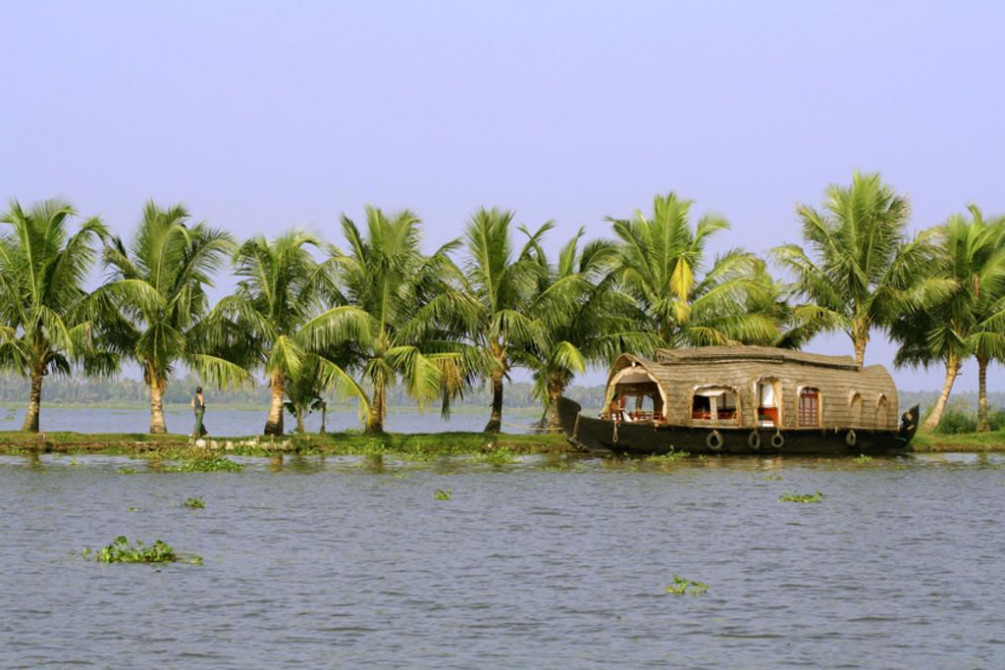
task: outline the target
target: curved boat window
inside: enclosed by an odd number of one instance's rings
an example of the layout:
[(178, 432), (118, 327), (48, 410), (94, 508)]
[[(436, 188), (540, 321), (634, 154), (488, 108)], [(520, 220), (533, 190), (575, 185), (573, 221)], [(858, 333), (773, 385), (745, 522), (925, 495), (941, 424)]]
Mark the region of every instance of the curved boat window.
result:
[(863, 400), (861, 395), (857, 392), (853, 392), (850, 401), (850, 409), (851, 425), (858, 427), (863, 425)]
[(721, 387), (709, 387), (695, 390), (692, 401), (692, 420), (698, 422), (720, 423), (724, 422), (736, 424), (739, 420), (736, 395), (733, 389)]
[(806, 387), (801, 389), (799, 394), (798, 415), (798, 423), (799, 427), (817, 427), (821, 425), (821, 401), (819, 389), (811, 387)]
[(890, 404), (885, 394), (880, 394), (877, 403), (877, 425), (884, 427), (896, 424), (891, 420), (890, 413)]
[(602, 417), (610, 420), (631, 422), (646, 421), (663, 421), (664, 407), (663, 395), (658, 383), (651, 375), (642, 368), (634, 365), (620, 371), (613, 379), (610, 389), (610, 399)]

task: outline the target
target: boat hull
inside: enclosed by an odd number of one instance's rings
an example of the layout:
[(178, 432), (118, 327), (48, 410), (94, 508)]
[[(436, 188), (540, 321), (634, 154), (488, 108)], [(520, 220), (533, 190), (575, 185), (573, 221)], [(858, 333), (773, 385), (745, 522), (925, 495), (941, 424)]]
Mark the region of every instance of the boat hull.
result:
[(906, 450), (917, 428), (919, 411), (917, 405), (903, 415), (900, 430), (869, 430), (840, 428), (783, 430), (773, 428), (707, 427), (678, 426), (648, 422), (641, 423), (621, 422), (587, 416), (575, 401), (562, 397), (559, 401), (559, 413), (562, 427), (571, 444), (586, 451), (643, 455), (660, 455), (672, 452), (687, 452), (691, 454), (802, 455), (877, 455), (902, 453)]

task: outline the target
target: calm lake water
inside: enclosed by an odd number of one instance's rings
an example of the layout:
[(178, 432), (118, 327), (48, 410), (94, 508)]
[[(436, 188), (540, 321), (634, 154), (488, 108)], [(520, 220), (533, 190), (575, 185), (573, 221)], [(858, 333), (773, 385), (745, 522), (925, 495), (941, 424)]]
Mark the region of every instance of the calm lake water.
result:
[[(247, 465), (242, 473), (170, 474), (150, 470), (146, 461), (120, 457), (47, 455), (34, 464), (26, 457), (0, 456), (0, 594), (0, 667), (359, 668), (667, 668), (1005, 668), (1005, 456), (925, 455), (861, 463), (847, 460), (709, 459), (661, 469), (645, 462), (534, 456), (500, 467), (456, 459), (419, 464), (354, 458), (234, 458)], [(122, 534), (151, 543), (158, 538), (204, 558), (204, 565), (103, 565), (81, 557), (83, 547), (99, 548)], [(668, 595), (674, 574), (709, 585), (705, 596)], [(819, 504), (781, 502), (782, 494), (820, 492)], [(190, 496), (204, 498), (207, 508), (195, 511), (181, 504)], [(437, 488), (452, 492), (450, 500), (434, 499)]]
[[(69, 431), (85, 433), (145, 433), (149, 430), (150, 416), (148, 408), (126, 409), (43, 407), (40, 419), (40, 430), (50, 432)], [(423, 412), (403, 408), (390, 411), (384, 428), (391, 432), (416, 432), (481, 431), (489, 419), (490, 410), (454, 412), (448, 420), (442, 419), (438, 408)], [(213, 436), (245, 436), (259, 434), (263, 431), (267, 416), (267, 409), (251, 410), (217, 409), (210, 407), (205, 415), (205, 423)], [(169, 433), (190, 434), (194, 426), (193, 411), (188, 407), (167, 407), (164, 412)], [(540, 417), (540, 413), (523, 410), (504, 413), (503, 433), (524, 433), (532, 431), (532, 422)], [(362, 424), (356, 411), (328, 411), (326, 428), (330, 432), (362, 429)], [(24, 420), (25, 408), (0, 409), (0, 430), (19, 430)], [(320, 413), (316, 412), (305, 417), (306, 432), (317, 433), (321, 420)], [(288, 413), (283, 422), (287, 433), (293, 432), (296, 427), (295, 419)]]

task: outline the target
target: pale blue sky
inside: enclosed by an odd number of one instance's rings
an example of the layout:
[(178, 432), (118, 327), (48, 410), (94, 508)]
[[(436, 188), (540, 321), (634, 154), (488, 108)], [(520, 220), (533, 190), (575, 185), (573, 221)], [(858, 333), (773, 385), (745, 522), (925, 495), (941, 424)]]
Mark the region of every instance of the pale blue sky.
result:
[[(363, 205), (414, 209), (424, 219), (428, 248), (459, 235), (467, 216), (480, 204), (511, 208), (530, 226), (552, 218), (559, 224), (548, 245), (554, 250), (583, 224), (593, 237), (609, 235), (605, 215), (624, 217), (650, 206), (653, 195), (673, 190), (730, 219), (734, 230), (715, 242), (716, 249), (739, 245), (760, 253), (785, 241), (800, 241), (795, 204), (819, 204), (827, 183), (848, 183), (852, 170), (877, 171), (913, 202), (913, 230), (928, 227), (973, 201), (989, 213), (1005, 212), (1001, 28), (1005, 23), (1005, 3), (988, 2), (356, 2), (0, 2), (0, 81), (0, 197), (28, 202), (56, 195), (69, 199), (83, 214), (99, 214), (124, 237), (131, 234), (145, 199), (185, 203), (195, 216), (244, 236), (306, 225), (338, 243), (337, 215), (362, 216)], [(903, 390), (937, 389), (941, 369), (929, 374), (894, 372)], [(877, 332), (866, 361), (889, 364), (893, 351)], [(844, 336), (814, 342), (816, 351), (852, 353)], [(976, 388), (976, 372), (970, 363), (957, 388)], [(990, 373), (991, 390), (1001, 390), (1001, 367)]]

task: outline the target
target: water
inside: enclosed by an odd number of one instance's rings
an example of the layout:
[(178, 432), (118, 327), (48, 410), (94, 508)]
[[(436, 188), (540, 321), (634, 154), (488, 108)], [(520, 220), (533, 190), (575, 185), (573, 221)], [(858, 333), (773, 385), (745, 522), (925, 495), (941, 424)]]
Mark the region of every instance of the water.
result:
[[(248, 465), (243, 473), (167, 474), (150, 471), (145, 460), (96, 456), (0, 457), (0, 594), (0, 668), (95, 667), (664, 668), (993, 668), (1005, 666), (1005, 558), (1005, 456), (954, 455), (856, 461), (715, 459), (662, 469), (636, 461), (529, 457), (500, 468), (458, 459), (422, 464), (350, 458), (235, 459)], [(104, 565), (83, 559), (80, 549), (103, 546), (119, 535), (152, 543), (156, 538), (204, 558), (204, 565)], [(665, 592), (674, 574), (710, 585), (706, 595), (676, 597)], [(780, 503), (782, 493), (824, 493), (820, 504)], [(190, 510), (181, 503), (193, 495), (205, 499), (206, 510)], [(451, 500), (434, 500), (437, 488), (452, 491)], [(139, 474), (118, 474), (123, 465)]]
[[(150, 416), (148, 408), (123, 409), (43, 407), (40, 422), (41, 430), (49, 432), (68, 431), (86, 433), (144, 433), (149, 431)], [(418, 411), (401, 408), (393, 410), (388, 414), (385, 424), (386, 431), (420, 433), (458, 431), (482, 431), (489, 418), (489, 410), (454, 412), (448, 420), (442, 419), (439, 410)], [(267, 416), (267, 408), (255, 410), (216, 409), (210, 406), (205, 416), (205, 423), (213, 436), (245, 436), (259, 434), (263, 431)], [(190, 434), (194, 426), (193, 410), (188, 407), (167, 407), (164, 412), (169, 433)], [(540, 413), (518, 410), (505, 413), (503, 431), (510, 433), (524, 433), (532, 431), (532, 422), (540, 417)], [(326, 425), (328, 432), (362, 429), (362, 423), (356, 411), (328, 411)], [(24, 420), (25, 408), (0, 409), (0, 430), (19, 430)], [(321, 419), (320, 412), (315, 412), (305, 416), (305, 431), (315, 433), (319, 430)], [(284, 417), (284, 429), (290, 434), (296, 427), (295, 419), (288, 414)]]

